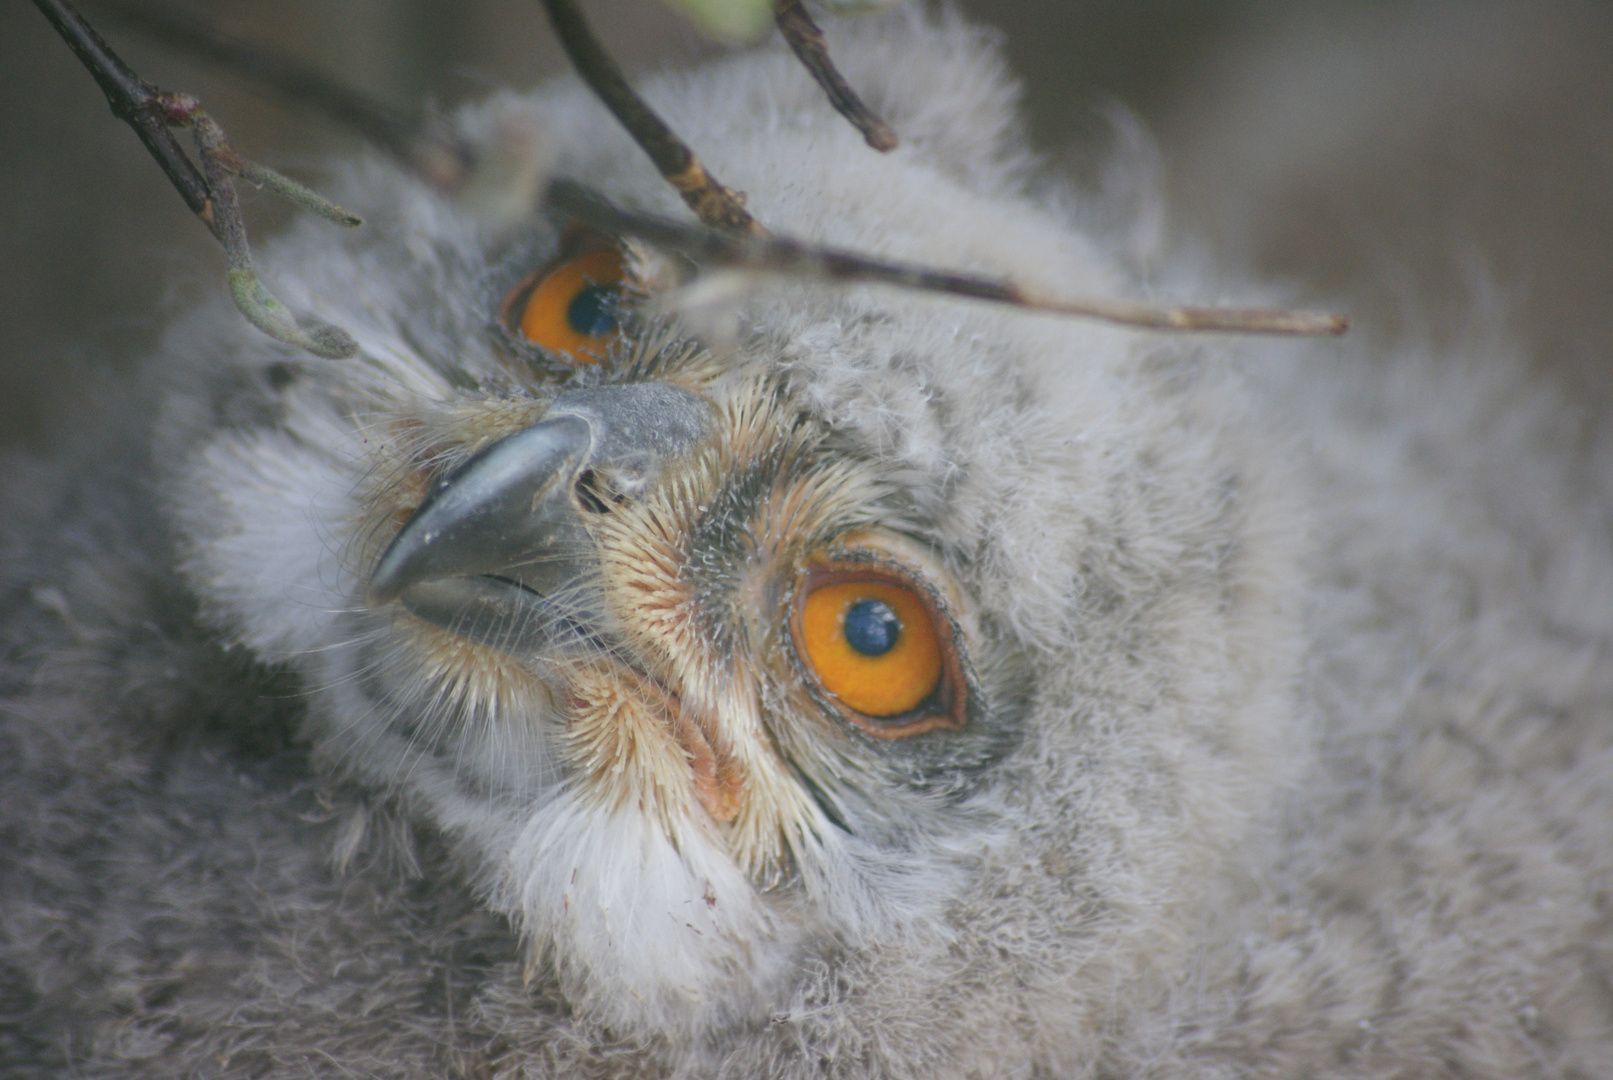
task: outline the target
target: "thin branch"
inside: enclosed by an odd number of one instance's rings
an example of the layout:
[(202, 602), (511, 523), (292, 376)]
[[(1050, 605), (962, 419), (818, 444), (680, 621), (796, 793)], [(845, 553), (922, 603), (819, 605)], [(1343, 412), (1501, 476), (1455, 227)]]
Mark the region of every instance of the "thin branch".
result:
[(37, 6), (100, 86), (115, 116), (131, 126), (192, 212), (218, 236), (212, 208), (212, 193), (203, 177), (183, 151), (166, 122), (153, 106), (158, 91), (138, 77), (73, 8), (61, 0), (34, 0)]
[(163, 3), (130, 3), (125, 0), (94, 0), (119, 21), (161, 43), (267, 87), (285, 99), (312, 107), (362, 136), (436, 188), (449, 193), (458, 189), (474, 168), (474, 155), (470, 147), (440, 124), (423, 118), (411, 119), (284, 52), (227, 35), (213, 25)]
[(1146, 301), (1060, 298), (1044, 295), (1008, 281), (883, 261), (778, 236), (743, 237), (619, 207), (575, 181), (557, 179), (551, 183), (547, 198), (553, 206), (595, 228), (620, 235), (628, 235), (706, 263), (745, 270), (791, 273), (844, 282), (874, 282), (1013, 305), (1021, 308), (1086, 317), (1127, 326), (1172, 331), (1206, 331), (1284, 335), (1340, 335), (1347, 329), (1346, 317), (1305, 311), (1157, 305)]
[(760, 236), (766, 233), (744, 208), (741, 195), (723, 186), (707, 172), (696, 156), (630, 86), (621, 70), (592, 32), (572, 0), (541, 0), (566, 53), (583, 79), (651, 159), (664, 178), (676, 189), (702, 222), (713, 228)]
[(774, 0), (775, 20), (782, 35), (795, 54), (824, 91), (833, 107), (860, 131), (868, 145), (877, 151), (888, 152), (898, 145), (897, 134), (885, 121), (871, 111), (843, 78), (831, 60), (822, 31), (810, 17), (800, 0)]
[[(253, 268), (246, 232), (232, 180), (237, 175), (268, 186), (333, 221), (346, 225), (358, 225), (359, 219), (298, 184), (261, 165), (244, 160), (229, 147), (222, 130), (189, 95), (163, 92), (140, 79), (65, 0), (35, 0), (36, 4), (102, 88), (115, 115), (133, 127), (189, 208), (206, 223), (227, 253), (231, 294), (242, 314), (272, 337), (325, 357), (340, 358), (356, 353), (356, 343), (341, 329), (316, 322), (301, 327), (288, 309), (260, 283)], [(203, 166), (199, 171), (179, 146), (171, 129), (191, 128)]]

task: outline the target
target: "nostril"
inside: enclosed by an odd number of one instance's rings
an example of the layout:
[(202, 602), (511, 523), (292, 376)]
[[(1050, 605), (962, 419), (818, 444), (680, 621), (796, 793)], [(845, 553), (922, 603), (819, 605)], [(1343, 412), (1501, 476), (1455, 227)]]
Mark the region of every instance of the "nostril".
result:
[(575, 492), (578, 503), (587, 511), (598, 514), (608, 513), (614, 505), (623, 501), (624, 496), (613, 490), (599, 473), (592, 469), (587, 469), (580, 474), (575, 484)]

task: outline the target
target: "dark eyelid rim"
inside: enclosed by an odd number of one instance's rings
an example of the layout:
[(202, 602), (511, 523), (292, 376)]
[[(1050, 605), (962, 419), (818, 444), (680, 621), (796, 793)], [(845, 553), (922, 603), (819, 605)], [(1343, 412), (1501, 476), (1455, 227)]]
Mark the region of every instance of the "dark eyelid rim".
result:
[(559, 249), (554, 257), (525, 275), (506, 293), (497, 306), (493, 321), (498, 335), (507, 349), (513, 350), (523, 359), (537, 364), (550, 374), (562, 376), (574, 373), (577, 365), (523, 336), (519, 328), (521, 314), (534, 289), (552, 272), (566, 263), (588, 253), (605, 250), (621, 252), (623, 247), (617, 239), (579, 225), (571, 225), (562, 234)]
[[(962, 729), (967, 722), (969, 688), (961, 656), (962, 632), (935, 588), (910, 568), (861, 548), (815, 557), (798, 572), (787, 619), (791, 649), (814, 699), (868, 735), (885, 740), (903, 739), (936, 730)], [(892, 717), (874, 717), (852, 710), (820, 683), (816, 670), (803, 651), (801, 621), (806, 595), (824, 585), (859, 581), (897, 586), (914, 594), (924, 607), (941, 644), (942, 672), (934, 692), (915, 708)]]

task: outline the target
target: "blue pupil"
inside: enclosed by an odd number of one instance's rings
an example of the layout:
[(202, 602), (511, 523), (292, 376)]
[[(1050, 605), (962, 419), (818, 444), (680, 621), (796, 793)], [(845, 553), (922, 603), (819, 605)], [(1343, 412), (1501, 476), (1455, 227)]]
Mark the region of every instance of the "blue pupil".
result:
[(617, 331), (616, 306), (619, 290), (614, 285), (591, 285), (577, 294), (567, 307), (567, 321), (571, 328), (579, 334), (590, 336), (603, 336)]
[(890, 606), (879, 599), (864, 599), (852, 604), (846, 613), (843, 625), (845, 639), (855, 651), (866, 656), (875, 657), (883, 655), (896, 646), (901, 630), (901, 622)]

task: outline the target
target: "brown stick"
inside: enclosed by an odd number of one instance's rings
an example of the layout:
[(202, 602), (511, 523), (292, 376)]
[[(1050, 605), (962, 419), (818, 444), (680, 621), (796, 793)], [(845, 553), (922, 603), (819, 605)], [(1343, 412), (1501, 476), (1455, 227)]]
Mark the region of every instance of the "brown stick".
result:
[(824, 91), (833, 107), (860, 131), (868, 145), (878, 151), (887, 152), (896, 147), (898, 140), (894, 130), (870, 110), (844, 79), (831, 61), (822, 31), (811, 18), (799, 0), (775, 0), (775, 20), (782, 35), (793, 51)]
[(788, 272), (845, 282), (874, 282), (1008, 304), (1027, 309), (1087, 317), (1126, 326), (1171, 331), (1206, 331), (1284, 335), (1340, 335), (1347, 329), (1347, 319), (1340, 315), (1300, 311), (1159, 305), (1143, 301), (1057, 298), (1037, 294), (1012, 282), (883, 261), (778, 236), (741, 237), (618, 207), (591, 190), (570, 180), (552, 181), (547, 198), (558, 209), (604, 231), (631, 236), (711, 264), (758, 271)]
[(359, 133), (439, 190), (456, 191), (474, 165), (471, 149), (439, 124), (400, 115), (382, 103), (339, 82), (285, 52), (229, 36), (211, 24), (163, 3), (131, 3), (126, 0), (96, 0), (97, 6), (138, 32), (267, 87), (288, 101), (309, 105)]
[(187, 205), (218, 237), (220, 229), (213, 216), (213, 195), (205, 179), (184, 152), (156, 105), (159, 92), (133, 72), (74, 8), (61, 0), (35, 0), (35, 3), (100, 86), (114, 115), (131, 126)]
[(708, 173), (692, 151), (635, 92), (614, 60), (609, 56), (571, 0), (542, 0), (556, 33), (578, 73), (613, 114), (702, 221), (713, 228), (760, 236), (766, 233), (744, 208), (742, 196), (722, 185)]
[[(242, 314), (272, 337), (330, 359), (351, 356), (358, 348), (352, 338), (339, 328), (315, 322), (302, 325), (257, 279), (232, 179), (238, 175), (266, 186), (333, 221), (354, 227), (360, 219), (333, 205), (310, 190), (258, 164), (243, 160), (228, 145), (222, 130), (189, 95), (162, 92), (138, 77), (65, 0), (35, 0), (36, 4), (101, 87), (114, 114), (134, 129), (189, 208), (205, 223), (227, 253), (231, 294)], [(202, 166), (200, 171), (182, 151), (171, 129), (188, 127), (195, 135)]]

